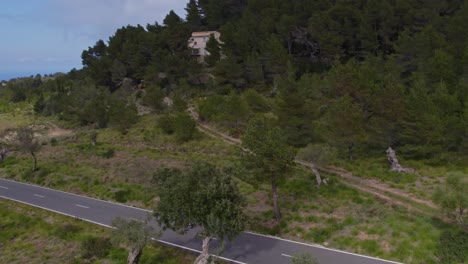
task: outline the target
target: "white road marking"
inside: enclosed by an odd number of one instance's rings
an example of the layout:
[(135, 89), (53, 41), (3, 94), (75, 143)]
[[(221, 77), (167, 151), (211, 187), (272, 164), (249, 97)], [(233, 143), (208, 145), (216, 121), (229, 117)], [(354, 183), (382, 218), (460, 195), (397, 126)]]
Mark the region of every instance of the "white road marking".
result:
[(10, 182), (21, 185), (27, 185), (39, 188), (53, 191), (75, 196), (80, 197), (87, 198), (85, 199), (90, 199), (110, 204), (122, 206), (147, 212), (153, 213), (153, 211), (136, 207), (124, 204), (108, 201), (97, 199), (98, 198), (89, 197), (68, 192), (63, 191), (41, 186), (34, 184), (27, 183), (23, 182), (18, 182), (13, 180), (5, 179), (1, 179), (1, 180)]
[[(201, 251), (194, 249), (179, 245), (168, 242), (161, 240), (153, 238), (152, 239), (152, 240), (157, 241), (161, 243), (177, 247), (188, 250), (199, 253), (203, 253)], [(246, 264), (248, 263), (238, 261), (231, 259), (215, 255), (211, 255), (213, 256), (220, 259), (239, 264)]]
[(95, 221), (69, 214), (58, 211), (48, 208), (34, 204), (23, 201), (0, 195), (0, 199), (1, 198), (8, 200), (11, 200), (20, 203), (28, 205), (34, 207), (42, 209), (48, 211), (56, 213), (62, 215), (70, 217), (75, 219), (79, 219), (94, 224), (108, 228), (115, 229), (115, 227), (100, 223)]
[(315, 244), (309, 244), (291, 240), (273, 236), (269, 235), (265, 235), (249, 231), (245, 231), (244, 233), (246, 233), (254, 235), (266, 237), (268, 238), (272, 238), (283, 241), (297, 244), (316, 248), (320, 248), (324, 250), (327, 250), (355, 256), (371, 259), (376, 260), (383, 262), (395, 264), (402, 264), (404, 263), (384, 259), (368, 256), (339, 250), (328, 248), (321, 245)]
[[(266, 237), (306, 246), (318, 248), (325, 250), (356, 256), (371, 259), (377, 260), (388, 263), (397, 264), (403, 264), (399, 262), (383, 259), (373, 257), (339, 250), (328, 248), (321, 245), (315, 244), (309, 244), (291, 240), (273, 236), (269, 235), (265, 235), (249, 231), (243, 232), (245, 233), (253, 235)], [(127, 205), (114, 202), (107, 201), (85, 196), (54, 189), (49, 188), (29, 183), (19, 182), (7, 179), (0, 179), (2, 180), (10, 182), (21, 185), (27, 185), (39, 188), (53, 191), (75, 196), (94, 200), (105, 203), (117, 205), (139, 210), (149, 212), (153, 212), (149, 210)], [(82, 218), (57, 211), (36, 205), (17, 200), (7, 197), (0, 195), (1, 198), (7, 199), (37, 207), (43, 209), (54, 212), (60, 214), (69, 216), (80, 219), (99, 225), (110, 228), (114, 228), (114, 227), (96, 222), (88, 219)], [(160, 242), (168, 244), (172, 244), (173, 243), (170, 243), (158, 240)], [(218, 258), (233, 261), (233, 260), (228, 259), (221, 257)], [(182, 248), (184, 247), (177, 245), (173, 244), (175, 246)], [(234, 262), (243, 264), (242, 262), (234, 261)], [(189, 249), (193, 251), (197, 250)]]
[[(30, 203), (11, 198), (0, 195), (0, 199), (1, 198), (14, 201), (20, 203), (29, 205), (33, 207), (39, 208), (44, 210), (53, 212), (59, 214), (78, 219), (101, 226), (113, 229), (115, 229), (115, 227), (97, 222), (95, 221), (69, 214), (58, 211), (48, 208), (40, 206)], [(161, 240), (153, 238), (150, 238), (153, 240), (161, 243), (166, 244), (184, 249), (196, 252), (201, 253), (201, 251), (175, 244)], [(219, 256), (213, 255), (214, 256), (221, 259), (240, 264), (248, 264), (243, 262), (242, 262), (223, 257)]]
[(85, 208), (87, 209), (90, 208), (90, 207), (82, 205), (76, 204), (74, 204), (78, 207)]
[(282, 256), (290, 258), (295, 258), (293, 256), (285, 254), (281, 254)]
[(34, 196), (42, 198), (45, 198), (45, 196), (37, 194), (34, 194)]
[(144, 223), (144, 221), (139, 219), (129, 217), (130, 220), (132, 220)]
[(8, 187), (0, 186), (0, 188), (6, 189), (10, 189)]

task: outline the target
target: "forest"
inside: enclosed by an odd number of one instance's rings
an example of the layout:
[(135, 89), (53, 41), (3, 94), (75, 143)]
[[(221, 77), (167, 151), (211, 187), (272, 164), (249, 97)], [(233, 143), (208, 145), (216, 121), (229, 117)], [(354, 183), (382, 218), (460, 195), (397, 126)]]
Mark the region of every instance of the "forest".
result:
[[(160, 147), (168, 142), (154, 138), (160, 131), (173, 145), (163, 148), (169, 152), (176, 148), (179, 155), (189, 155), (187, 149), (197, 149), (202, 155), (213, 154), (208, 159), (246, 182), (241, 192), (253, 193), (267, 181), (272, 194), (263, 198), (274, 200), (274, 210), (257, 217), (274, 218), (276, 222), (273, 227), (254, 223), (249, 227), (276, 235), (284, 232), (284, 221), (305, 217), (294, 215), (298, 209), (288, 201), (280, 199), (279, 206), (296, 208), (280, 215), (277, 202), (276, 188), (286, 196), (309, 201), (309, 193), (332, 199), (335, 191), (362, 207), (371, 198), (356, 198), (357, 194), (340, 185), (336, 187), (328, 165), (340, 166), (355, 172), (372, 174), (377, 160), (387, 165), (386, 150), (392, 148), (401, 160), (431, 175), (455, 169), (458, 176), (448, 177), (447, 188), (466, 186), (466, 166), (468, 159), (468, 2), (463, 0), (358, 0), (354, 1), (334, 0), (189, 0), (184, 18), (172, 11), (161, 22), (123, 26), (106, 40), (99, 40), (81, 53), (83, 68), (71, 70), (67, 73), (11, 79), (4, 88), (0, 88), (0, 112), (8, 112), (4, 102), (31, 105), (35, 116), (54, 119), (67, 128), (86, 131), (86, 141), (91, 138), (92, 146), (67, 141), (68, 146), (93, 153), (102, 158), (108, 158), (137, 142)], [(461, 212), (457, 221), (465, 231), (438, 233), (439, 244), (458, 245), (450, 249), (438, 249), (438, 259), (465, 260), (467, 215)], [(312, 162), (316, 165), (305, 164), (316, 174), (317, 168), (323, 173), (324, 179), (317, 178), (318, 185), (330, 183), (330, 187), (310, 190), (300, 181), (289, 181), (287, 174), (302, 175), (303, 171), (294, 167), (298, 160)], [(210, 53), (201, 64), (187, 44), (192, 32), (220, 31), (220, 43), (213, 36), (208, 40), (207, 49)], [(461, 205), (447, 205), (443, 200), (438, 175), (431, 178), (427, 193), (416, 190), (419, 186), (411, 182), (410, 191), (443, 206), (468, 207), (465, 194)], [(380, 253), (405, 262), (433, 263), (434, 256), (415, 256), (401, 248), (396, 252)], [(416, 172), (407, 177), (388, 173), (386, 167), (383, 176), (368, 176), (376, 178), (393, 177), (389, 186), (396, 189), (416, 178), (426, 179)], [(328, 228), (319, 229), (314, 235), (327, 237), (337, 230), (345, 230), (347, 218), (327, 221)], [(124, 190), (113, 198), (126, 202), (132, 194), (151, 204), (141, 182), (137, 190)], [(197, 128), (237, 144), (238, 148), (206, 143)], [(410, 219), (411, 224), (437, 229), (442, 228)], [(120, 134), (107, 137), (107, 129), (117, 130)], [(159, 173), (182, 176), (182, 172), (168, 171)], [(256, 178), (239, 177), (246, 170)], [(434, 252), (436, 247), (430, 242), (425, 250)], [(375, 253), (373, 244), (362, 253)], [(134, 157), (147, 153), (146, 149), (134, 152)], [(128, 146), (123, 146), (118, 138), (128, 140)], [(391, 221), (404, 221), (395, 216), (388, 216)], [(349, 225), (357, 225), (359, 221), (349, 220)], [(235, 166), (240, 159), (244, 167)], [(126, 179), (124, 184), (133, 184), (132, 180)], [(111, 142), (113, 148), (103, 149)], [(155, 181), (165, 182), (154, 175)]]
[[(208, 97), (199, 107), (203, 119), (223, 120), (221, 125), (236, 137), (242, 132), (248, 120), (257, 113), (272, 111), (287, 135), (289, 144), (295, 147), (303, 147), (308, 144), (325, 143), (337, 148), (350, 159), (356, 158), (355, 151), (362, 155), (372, 155), (391, 146), (406, 157), (418, 159), (436, 157), (446, 162), (455, 157), (446, 153), (466, 154), (468, 135), (468, 59), (467, 32), (464, 27), (468, 22), (468, 8), (464, 1), (419, 1), (415, 0), (339, 1), (199, 1), (191, 1), (187, 5), (187, 14), (185, 19), (170, 11), (162, 23), (121, 27), (106, 41), (100, 40), (82, 53), (83, 68), (44, 82), (39, 78), (12, 80), (8, 86), (12, 94), (11, 101), (36, 100), (35, 111), (45, 115), (57, 115), (78, 125), (93, 125), (100, 127), (115, 124), (128, 127), (136, 119), (134, 107), (126, 102), (133, 86), (144, 87), (149, 98), (146, 103), (162, 110), (160, 97), (169, 96), (188, 101), (196, 97)], [(207, 47), (211, 54), (201, 68), (186, 45), (192, 31), (217, 30), (221, 32), (222, 45), (213, 40)]]

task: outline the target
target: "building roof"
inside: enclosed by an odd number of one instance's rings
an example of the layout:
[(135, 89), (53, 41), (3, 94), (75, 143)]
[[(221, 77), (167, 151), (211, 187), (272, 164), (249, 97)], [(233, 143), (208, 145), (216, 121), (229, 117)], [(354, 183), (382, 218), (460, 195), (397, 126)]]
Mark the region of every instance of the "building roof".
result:
[(216, 31), (203, 31), (201, 32), (192, 32), (192, 37), (200, 37), (211, 36), (209, 35), (214, 34), (218, 32)]

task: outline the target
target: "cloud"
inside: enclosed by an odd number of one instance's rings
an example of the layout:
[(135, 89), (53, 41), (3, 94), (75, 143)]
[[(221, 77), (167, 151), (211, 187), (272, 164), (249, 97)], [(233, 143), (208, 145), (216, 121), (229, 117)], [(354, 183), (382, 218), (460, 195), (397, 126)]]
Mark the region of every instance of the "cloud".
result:
[(188, 0), (82, 0), (78, 1), (74, 0), (49, 0), (47, 9), (50, 23), (56, 26), (60, 26), (64, 28), (64, 38), (68, 40), (75, 39), (86, 38), (96, 40), (99, 38), (106, 39), (115, 32), (115, 30), (123, 26), (140, 24), (142, 25), (151, 24), (157, 21), (161, 23), (167, 13), (172, 9), (182, 17), (185, 15), (184, 8)]

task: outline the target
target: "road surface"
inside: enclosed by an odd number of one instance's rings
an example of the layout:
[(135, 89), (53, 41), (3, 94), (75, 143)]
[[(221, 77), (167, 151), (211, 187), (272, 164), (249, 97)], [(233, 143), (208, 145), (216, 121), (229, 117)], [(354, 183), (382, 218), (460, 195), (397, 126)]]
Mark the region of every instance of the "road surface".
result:
[[(21, 183), (9, 180), (0, 179), (0, 198), (8, 199), (64, 215), (77, 218), (106, 227), (111, 227), (112, 220), (116, 217), (139, 220), (144, 219), (151, 211), (64, 192), (29, 184)], [(390, 261), (346, 252), (327, 248), (317, 245), (309, 244), (248, 232), (244, 232), (231, 242), (227, 242), (224, 251), (219, 257), (233, 263), (244, 264), (285, 264), (290, 263), (292, 257), (298, 254), (307, 253), (316, 257), (320, 264), (382, 264), (399, 263)], [(201, 239), (196, 236), (197, 231), (195, 228), (183, 236), (169, 230), (164, 231), (160, 238), (154, 239), (162, 243), (200, 253), (201, 247)], [(211, 253), (215, 254), (220, 241), (214, 240), (211, 245)], [(157, 225), (154, 221), (152, 225)]]

